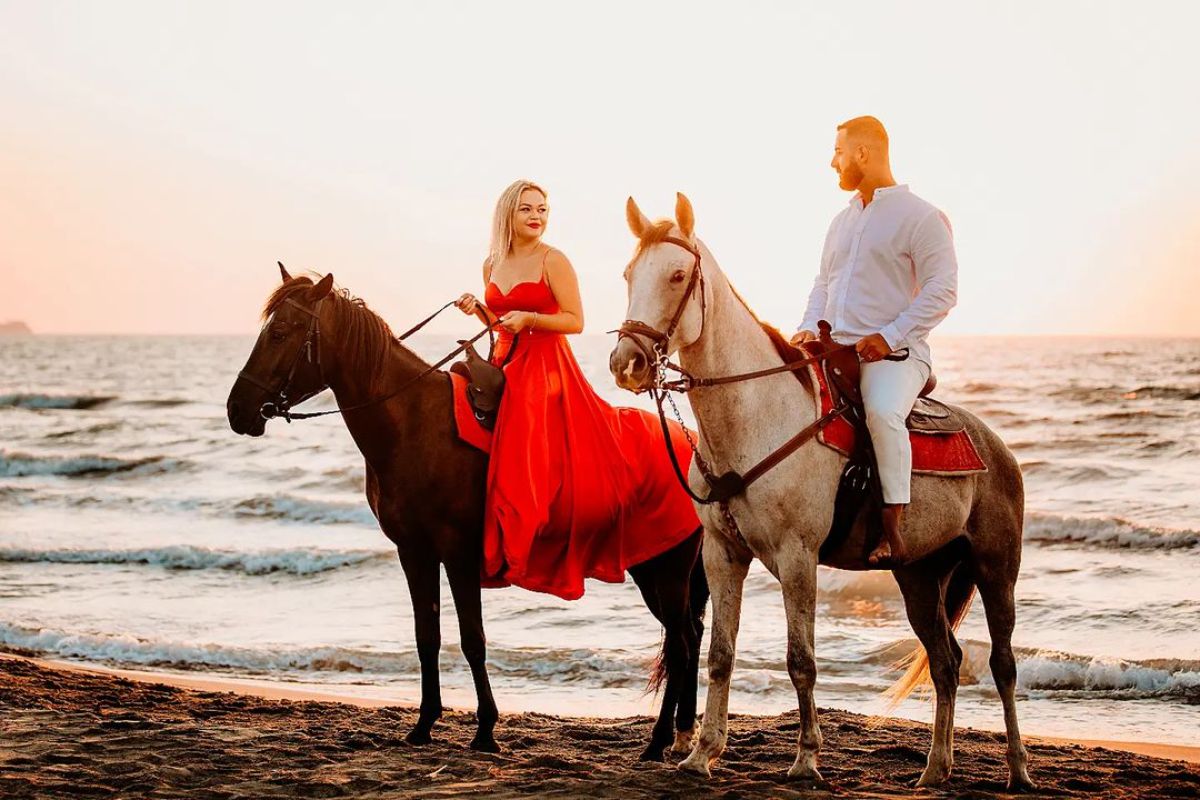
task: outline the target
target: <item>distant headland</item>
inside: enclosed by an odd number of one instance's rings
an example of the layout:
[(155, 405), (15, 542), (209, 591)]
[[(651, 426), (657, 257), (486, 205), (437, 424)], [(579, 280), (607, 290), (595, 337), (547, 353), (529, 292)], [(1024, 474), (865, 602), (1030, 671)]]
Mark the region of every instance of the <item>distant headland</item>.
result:
[(25, 323), (21, 321), (10, 321), (6, 322), (0, 322), (0, 335), (29, 334), (33, 333), (29, 326)]

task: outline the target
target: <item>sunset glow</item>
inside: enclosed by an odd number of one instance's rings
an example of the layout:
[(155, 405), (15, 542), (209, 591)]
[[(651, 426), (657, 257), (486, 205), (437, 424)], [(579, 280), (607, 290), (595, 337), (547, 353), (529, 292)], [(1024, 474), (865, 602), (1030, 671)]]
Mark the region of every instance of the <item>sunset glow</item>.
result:
[[(634, 194), (648, 214), (669, 214), (677, 189), (687, 192), (697, 211), (697, 232), (762, 316), (790, 329), (799, 319), (829, 221), (847, 201), (828, 165), (836, 123), (859, 114), (877, 115), (890, 128), (895, 177), (944, 210), (954, 224), (960, 267), (960, 303), (938, 333), (1200, 334), (1194, 299), (1200, 289), (1200, 155), (1193, 52), (1200, 11), (1193, 3), (1020, 3), (970, 8), (951, 3), (831, 5), (819, 12), (781, 3), (744, 7), (621, 3), (523, 8), (495, 4), (315, 6), (302, 4), (0, 3), (0, 273), (0, 320), (23, 319), (38, 332), (249, 333), (281, 259), (293, 270), (329, 271), (399, 328), (466, 290), (477, 292), (494, 198), (513, 179), (526, 176), (548, 187), (552, 211), (547, 239), (568, 253), (580, 275), (590, 334), (614, 328), (625, 306), (620, 271), (634, 245), (623, 223), (624, 198)], [(438, 321), (442, 332), (460, 332), (475, 324), (458, 318)]]

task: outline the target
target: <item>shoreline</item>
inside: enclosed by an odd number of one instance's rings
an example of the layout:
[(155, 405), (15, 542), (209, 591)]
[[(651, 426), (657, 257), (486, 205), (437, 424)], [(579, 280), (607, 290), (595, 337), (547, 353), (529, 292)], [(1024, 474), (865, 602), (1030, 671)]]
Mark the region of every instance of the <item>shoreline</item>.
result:
[[(943, 787), (916, 792), (912, 787), (923, 770), (930, 737), (929, 725), (822, 709), (821, 781), (797, 785), (786, 778), (796, 752), (797, 712), (773, 716), (730, 715), (728, 746), (707, 780), (675, 768), (683, 755), (668, 752), (664, 763), (638, 761), (653, 722), (650, 717), (594, 718), (527, 713), (504, 715), (497, 730), (501, 753), (480, 753), (468, 748), (475, 731), (474, 713), (447, 709), (434, 729), (433, 742), (415, 747), (404, 739), (418, 717), (412, 706), (351, 704), (339, 697), (266, 699), (222, 680), (218, 692), (169, 686), (144, 673), (128, 676), (72, 665), (67, 669), (23, 656), (0, 657), (0, 795), (9, 800), (77, 796), (166, 797), (196, 800), (331, 798), (587, 797), (591, 800), (633, 800), (637, 798), (864, 798), (880, 800), (910, 797), (1007, 798), (1003, 734), (957, 728), (954, 771)], [(1110, 749), (1054, 744), (1032, 737), (1026, 742), (1035, 789), (1024, 797), (1146, 799), (1200, 796), (1200, 765)]]
[[(44, 658), (0, 651), (0, 659), (13, 659), (32, 663), (44, 669), (98, 675), (198, 692), (229, 693), (273, 701), (336, 703), (366, 709), (390, 708), (416, 710), (420, 697), (384, 698), (328, 689), (313, 689), (309, 683), (294, 687), (278, 680), (210, 676), (198, 677), (162, 671), (130, 669)], [(1166, 742), (1129, 741), (1040, 735), (1034, 732), (1022, 732), (1024, 742), (1061, 746), (1108, 749), (1152, 757), (1200, 764), (1200, 746), (1182, 745)], [(910, 720), (893, 717), (882, 717), (883, 724), (915, 724)], [(467, 714), (473, 713), (473, 709), (447, 706), (447, 710)], [(742, 719), (771, 719), (761, 715), (735, 714)], [(505, 716), (518, 715), (531, 712), (502, 712), (501, 727)], [(970, 729), (956, 727), (956, 732)]]

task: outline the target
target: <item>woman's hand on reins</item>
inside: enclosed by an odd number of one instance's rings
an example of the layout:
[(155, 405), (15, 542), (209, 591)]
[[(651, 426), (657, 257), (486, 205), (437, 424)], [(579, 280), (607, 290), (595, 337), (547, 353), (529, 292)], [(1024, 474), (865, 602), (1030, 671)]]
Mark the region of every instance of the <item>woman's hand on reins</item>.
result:
[(501, 326), (506, 330), (516, 335), (525, 329), (530, 328), (537, 315), (533, 312), (519, 311), (511, 311), (500, 317)]
[(473, 294), (469, 293), (465, 293), (454, 302), (454, 306), (467, 315), (477, 315), (477, 311), (479, 306), (479, 302)]

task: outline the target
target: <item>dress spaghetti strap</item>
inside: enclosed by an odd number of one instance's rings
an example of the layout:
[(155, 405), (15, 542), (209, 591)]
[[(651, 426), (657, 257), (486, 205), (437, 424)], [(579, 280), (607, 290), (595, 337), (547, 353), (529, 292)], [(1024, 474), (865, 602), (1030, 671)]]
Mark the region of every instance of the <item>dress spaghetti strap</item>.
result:
[(546, 272), (546, 261), (549, 254), (555, 249), (547, 244), (547, 248), (545, 252), (541, 263), (540, 282), (545, 282), (548, 288), (550, 287)]

